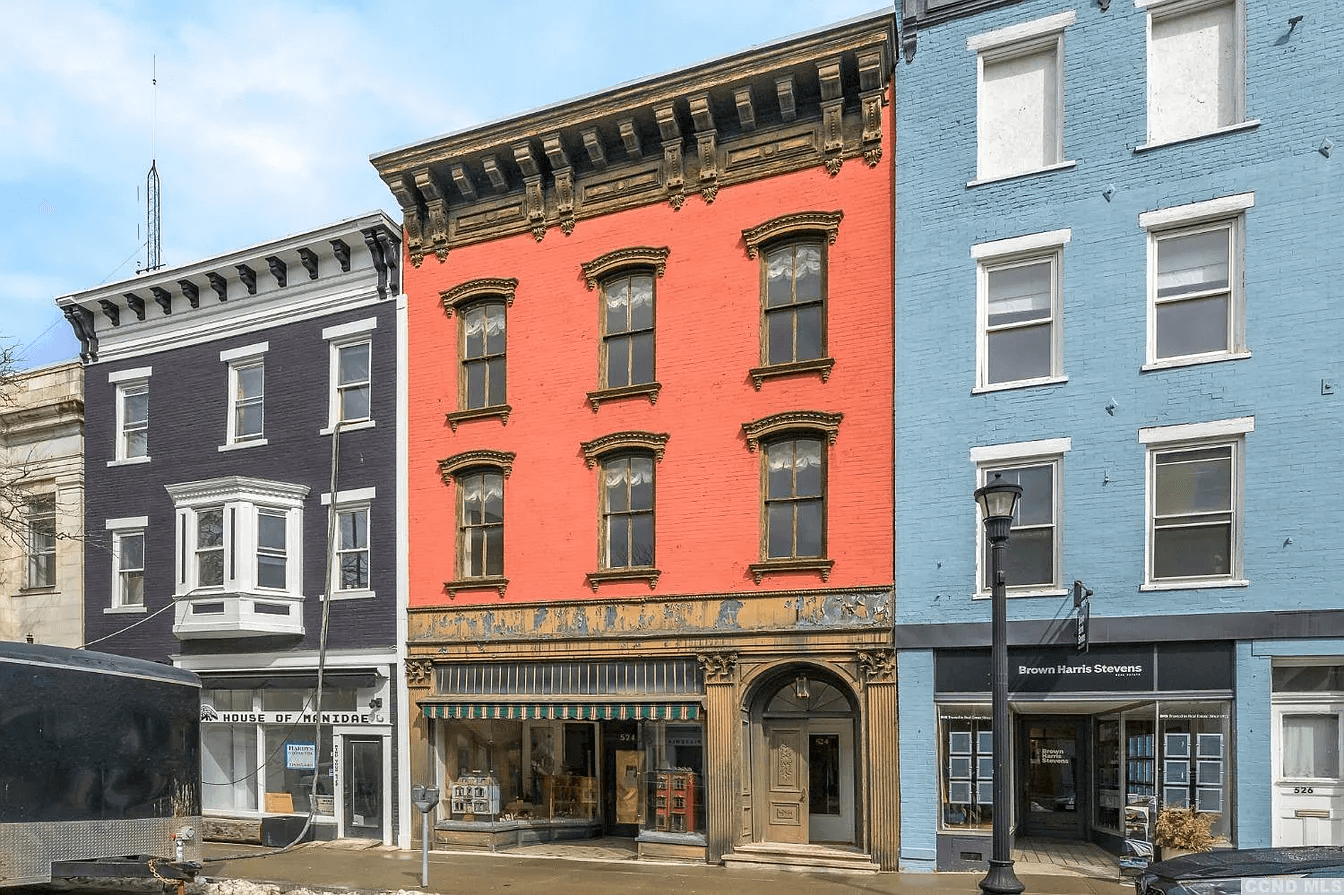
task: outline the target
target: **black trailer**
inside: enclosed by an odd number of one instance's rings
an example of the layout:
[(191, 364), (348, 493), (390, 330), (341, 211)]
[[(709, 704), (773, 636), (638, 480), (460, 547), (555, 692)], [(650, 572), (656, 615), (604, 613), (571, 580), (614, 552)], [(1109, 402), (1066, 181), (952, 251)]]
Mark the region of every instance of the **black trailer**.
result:
[(0, 887), (39, 883), (66, 876), (151, 876), (167, 882), (188, 878), (199, 868), (201, 796), (200, 771), (200, 681), (193, 673), (153, 662), (87, 651), (0, 641)]

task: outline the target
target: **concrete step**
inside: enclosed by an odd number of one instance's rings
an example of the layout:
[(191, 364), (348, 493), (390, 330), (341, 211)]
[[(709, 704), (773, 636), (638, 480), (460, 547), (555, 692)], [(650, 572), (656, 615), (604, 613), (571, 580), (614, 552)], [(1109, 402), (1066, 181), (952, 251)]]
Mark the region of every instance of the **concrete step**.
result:
[(806, 870), (827, 869), (869, 873), (877, 873), (880, 868), (867, 854), (857, 849), (839, 846), (768, 843), (755, 843), (740, 846), (722, 858), (726, 867), (751, 867), (770, 866), (782, 869)]

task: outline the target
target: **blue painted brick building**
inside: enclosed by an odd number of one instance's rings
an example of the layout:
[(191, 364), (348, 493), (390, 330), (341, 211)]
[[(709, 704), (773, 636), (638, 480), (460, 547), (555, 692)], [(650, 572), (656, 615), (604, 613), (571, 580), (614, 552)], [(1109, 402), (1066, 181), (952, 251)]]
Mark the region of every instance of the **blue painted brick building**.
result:
[[(900, 694), (903, 869), (974, 869), (989, 855), (992, 724), (989, 715), (989, 588), (973, 490), (999, 474), (1025, 488), (1007, 560), (1015, 835), (1090, 840), (1118, 854), (1152, 838), (1152, 820), (1163, 807), (1188, 805), (1215, 815), (1214, 834), (1237, 846), (1344, 842), (1344, 604), (1335, 585), (1344, 508), (1333, 459), (1342, 434), (1344, 315), (1335, 297), (1344, 269), (1338, 225), (1344, 121), (1344, 29), (1323, 0), (1284, 5), (1270, 2), (904, 0), (897, 81), (897, 641)], [(1079, 651), (1074, 581), (1090, 612), (1087, 653)]]

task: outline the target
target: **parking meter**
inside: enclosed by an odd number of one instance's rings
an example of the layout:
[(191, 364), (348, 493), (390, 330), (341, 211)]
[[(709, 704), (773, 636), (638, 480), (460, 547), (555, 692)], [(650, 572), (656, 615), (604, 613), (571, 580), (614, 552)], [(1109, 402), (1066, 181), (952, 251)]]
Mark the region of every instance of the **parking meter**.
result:
[(429, 883), (428, 874), (429, 830), (431, 822), (429, 816), (439, 801), (440, 791), (435, 785), (416, 784), (411, 789), (411, 798), (414, 805), (422, 814), (422, 888), (427, 888)]

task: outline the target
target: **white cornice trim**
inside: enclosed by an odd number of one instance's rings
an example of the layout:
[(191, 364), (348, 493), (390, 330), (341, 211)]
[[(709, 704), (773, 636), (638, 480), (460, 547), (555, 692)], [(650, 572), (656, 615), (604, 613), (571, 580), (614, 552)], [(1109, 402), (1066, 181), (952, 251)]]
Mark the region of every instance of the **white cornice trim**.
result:
[(377, 328), (378, 320), (375, 316), (324, 328), (321, 335), (324, 340), (334, 340), (354, 335), (367, 333)]
[[(367, 487), (336, 492), (335, 504), (339, 505), (350, 503), (371, 501), (376, 499), (376, 487)], [(332, 504), (332, 498), (330, 492), (323, 492), (320, 496), (321, 505), (328, 506)]]
[(120, 517), (107, 519), (104, 526), (106, 530), (140, 529), (148, 526), (148, 516), (138, 516), (136, 517)]
[(970, 461), (976, 464), (1022, 459), (1033, 457), (1061, 455), (1071, 450), (1071, 437), (1057, 438), (996, 445), (971, 447), (970, 452)]
[(247, 358), (252, 358), (266, 353), (269, 348), (269, 341), (264, 341), (259, 343), (220, 351), (220, 362), (229, 362)]
[(108, 382), (114, 384), (133, 380), (148, 379), (152, 374), (152, 366), (141, 367), (112, 372), (108, 374)]
[(981, 52), (1032, 39), (1060, 31), (1076, 22), (1076, 10), (1066, 11), (1028, 22), (1019, 23), (1002, 28), (968, 37), (966, 42), (967, 50)]
[(1138, 443), (1143, 444), (1164, 443), (1222, 437), (1249, 433), (1254, 431), (1254, 416), (1249, 416), (1208, 422), (1149, 427), (1143, 427), (1138, 430)]
[(1147, 230), (1225, 217), (1244, 211), (1254, 206), (1255, 192), (1247, 192), (1198, 202), (1140, 213), (1138, 220), (1140, 228)]
[(1071, 227), (1050, 231), (996, 240), (972, 245), (970, 252), (973, 259), (1002, 257), (1051, 248), (1058, 248), (1071, 243)]

